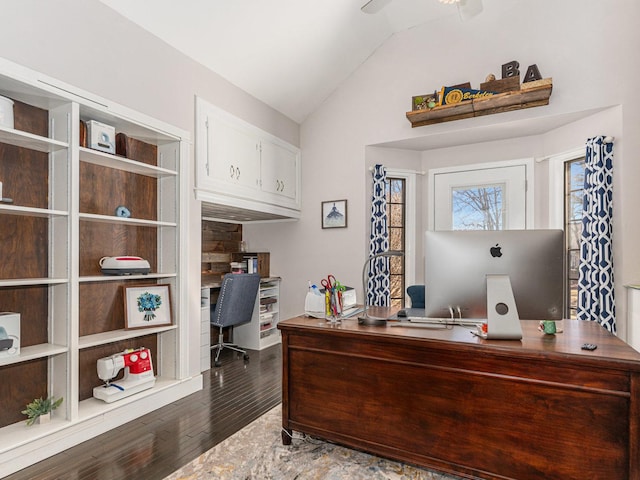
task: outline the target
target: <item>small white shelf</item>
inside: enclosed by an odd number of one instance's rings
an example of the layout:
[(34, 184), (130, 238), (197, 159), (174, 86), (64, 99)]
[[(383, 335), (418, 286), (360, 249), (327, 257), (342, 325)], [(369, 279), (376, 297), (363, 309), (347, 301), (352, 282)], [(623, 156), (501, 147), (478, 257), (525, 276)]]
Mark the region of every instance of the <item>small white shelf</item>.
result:
[[(277, 326), (279, 319), (279, 311), (280, 278), (274, 278), (261, 281), (259, 293), (254, 309), (254, 313), (251, 322), (234, 327), (233, 336), (233, 341), (242, 347), (254, 350), (260, 350), (279, 342), (281, 337)], [(272, 299), (274, 303), (268, 303), (268, 311), (261, 311), (263, 300)], [(263, 328), (268, 324), (268, 328)]]
[(67, 211), (54, 210), (38, 208), (19, 206), (11, 204), (0, 203), (0, 214), (17, 215), (21, 216), (44, 217), (44, 218), (51, 217), (61, 217), (70, 215)]
[(178, 275), (175, 273), (149, 273), (149, 274), (119, 275), (110, 275), (90, 276), (80, 277), (79, 281), (80, 283), (101, 282), (108, 282), (128, 280), (138, 280), (155, 279), (170, 278), (174, 278)]
[(0, 454), (22, 446), (55, 433), (65, 428), (70, 424), (63, 418), (64, 414), (60, 411), (64, 409), (62, 408), (55, 411), (52, 415), (50, 423), (41, 425), (26, 426), (26, 415), (24, 420), (5, 427), (3, 427), (0, 437)]
[(175, 227), (178, 225), (174, 222), (167, 222), (132, 218), (128, 218), (113, 216), (93, 214), (83, 213), (79, 213), (79, 220), (106, 223), (117, 224), (121, 224), (135, 226), (162, 227)]
[(128, 397), (125, 397), (113, 403), (106, 403), (93, 397), (79, 402), (79, 416), (81, 420), (103, 415), (111, 410), (115, 410), (127, 404), (138, 401), (144, 398), (157, 394), (165, 389), (176, 385), (180, 383), (178, 380), (157, 376), (155, 384), (152, 388), (142, 391)]
[(13, 287), (28, 286), (47, 285), (51, 285), (64, 284), (70, 281), (66, 278), (19, 278), (17, 279), (8, 279), (0, 280), (0, 287)]
[(266, 287), (264, 290), (260, 290), (260, 298), (278, 297), (278, 287)]
[(122, 329), (95, 334), (83, 336), (79, 338), (79, 348), (83, 349), (128, 339), (135, 338), (176, 329), (178, 327), (175, 325), (170, 325), (158, 327), (127, 330)]
[(5, 127), (0, 127), (0, 142), (41, 152), (49, 153), (68, 148), (68, 143), (60, 141), (18, 130), (13, 129), (9, 129)]
[(125, 171), (155, 178), (169, 177), (178, 175), (175, 170), (171, 170), (118, 156), (83, 147), (80, 147), (80, 160), (87, 163)]
[(68, 348), (61, 345), (51, 344), (42, 344), (30, 346), (20, 348), (20, 354), (13, 357), (6, 357), (0, 358), (0, 366), (11, 365), (9, 364), (19, 363), (60, 354), (68, 352)]

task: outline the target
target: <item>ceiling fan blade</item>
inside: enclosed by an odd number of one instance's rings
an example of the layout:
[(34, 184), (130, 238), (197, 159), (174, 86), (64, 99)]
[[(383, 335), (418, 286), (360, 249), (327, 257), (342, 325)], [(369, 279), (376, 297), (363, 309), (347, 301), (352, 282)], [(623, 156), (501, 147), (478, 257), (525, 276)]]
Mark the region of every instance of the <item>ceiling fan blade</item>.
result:
[(460, 16), (463, 21), (465, 21), (481, 13), (483, 9), (482, 0), (459, 0), (457, 4), (458, 11)]
[(368, 14), (374, 14), (382, 10), (385, 6), (391, 2), (391, 0), (370, 0), (361, 7), (361, 11)]

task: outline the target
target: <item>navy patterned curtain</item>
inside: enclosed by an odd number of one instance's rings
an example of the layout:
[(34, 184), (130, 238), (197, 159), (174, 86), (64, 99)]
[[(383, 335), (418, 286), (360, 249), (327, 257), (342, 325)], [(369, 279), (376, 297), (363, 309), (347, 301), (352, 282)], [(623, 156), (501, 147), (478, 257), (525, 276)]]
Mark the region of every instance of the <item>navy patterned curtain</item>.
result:
[(577, 315), (578, 320), (596, 321), (612, 333), (616, 334), (614, 287), (614, 275), (612, 249), (613, 143), (605, 141), (605, 137), (599, 136), (588, 140), (586, 146), (584, 191), (582, 227), (582, 235), (580, 241), (580, 255)]
[[(386, 185), (386, 170), (384, 166), (379, 164), (374, 167), (373, 178), (373, 186), (371, 216), (371, 226), (369, 256), (388, 251), (389, 247), (389, 236), (387, 220)], [(390, 290), (389, 257), (381, 257), (370, 262), (366, 296), (368, 306), (388, 306), (390, 302)]]

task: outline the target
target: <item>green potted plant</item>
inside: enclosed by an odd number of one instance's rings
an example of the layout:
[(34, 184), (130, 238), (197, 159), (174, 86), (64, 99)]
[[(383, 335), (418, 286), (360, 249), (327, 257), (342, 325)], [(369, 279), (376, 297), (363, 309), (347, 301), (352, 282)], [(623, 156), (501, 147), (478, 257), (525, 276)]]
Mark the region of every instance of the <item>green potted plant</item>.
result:
[(47, 398), (46, 400), (40, 397), (27, 404), (26, 409), (20, 413), (27, 415), (28, 418), (27, 423), (28, 427), (36, 422), (40, 423), (44, 423), (48, 422), (52, 411), (59, 407), (63, 400), (62, 397), (56, 400), (52, 397)]

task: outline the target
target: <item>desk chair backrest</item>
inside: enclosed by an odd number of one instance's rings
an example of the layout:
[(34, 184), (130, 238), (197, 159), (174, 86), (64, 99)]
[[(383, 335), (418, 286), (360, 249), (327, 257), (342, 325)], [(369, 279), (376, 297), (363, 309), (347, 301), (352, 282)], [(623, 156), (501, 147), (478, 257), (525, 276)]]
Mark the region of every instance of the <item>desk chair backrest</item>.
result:
[(256, 297), (258, 293), (260, 280), (259, 274), (226, 274), (223, 279), (215, 309), (211, 312), (211, 324), (220, 327), (225, 327), (243, 324), (251, 321), (255, 304)]
[(412, 285), (407, 288), (407, 294), (409, 295), (411, 302), (411, 308), (425, 308), (425, 285)]

